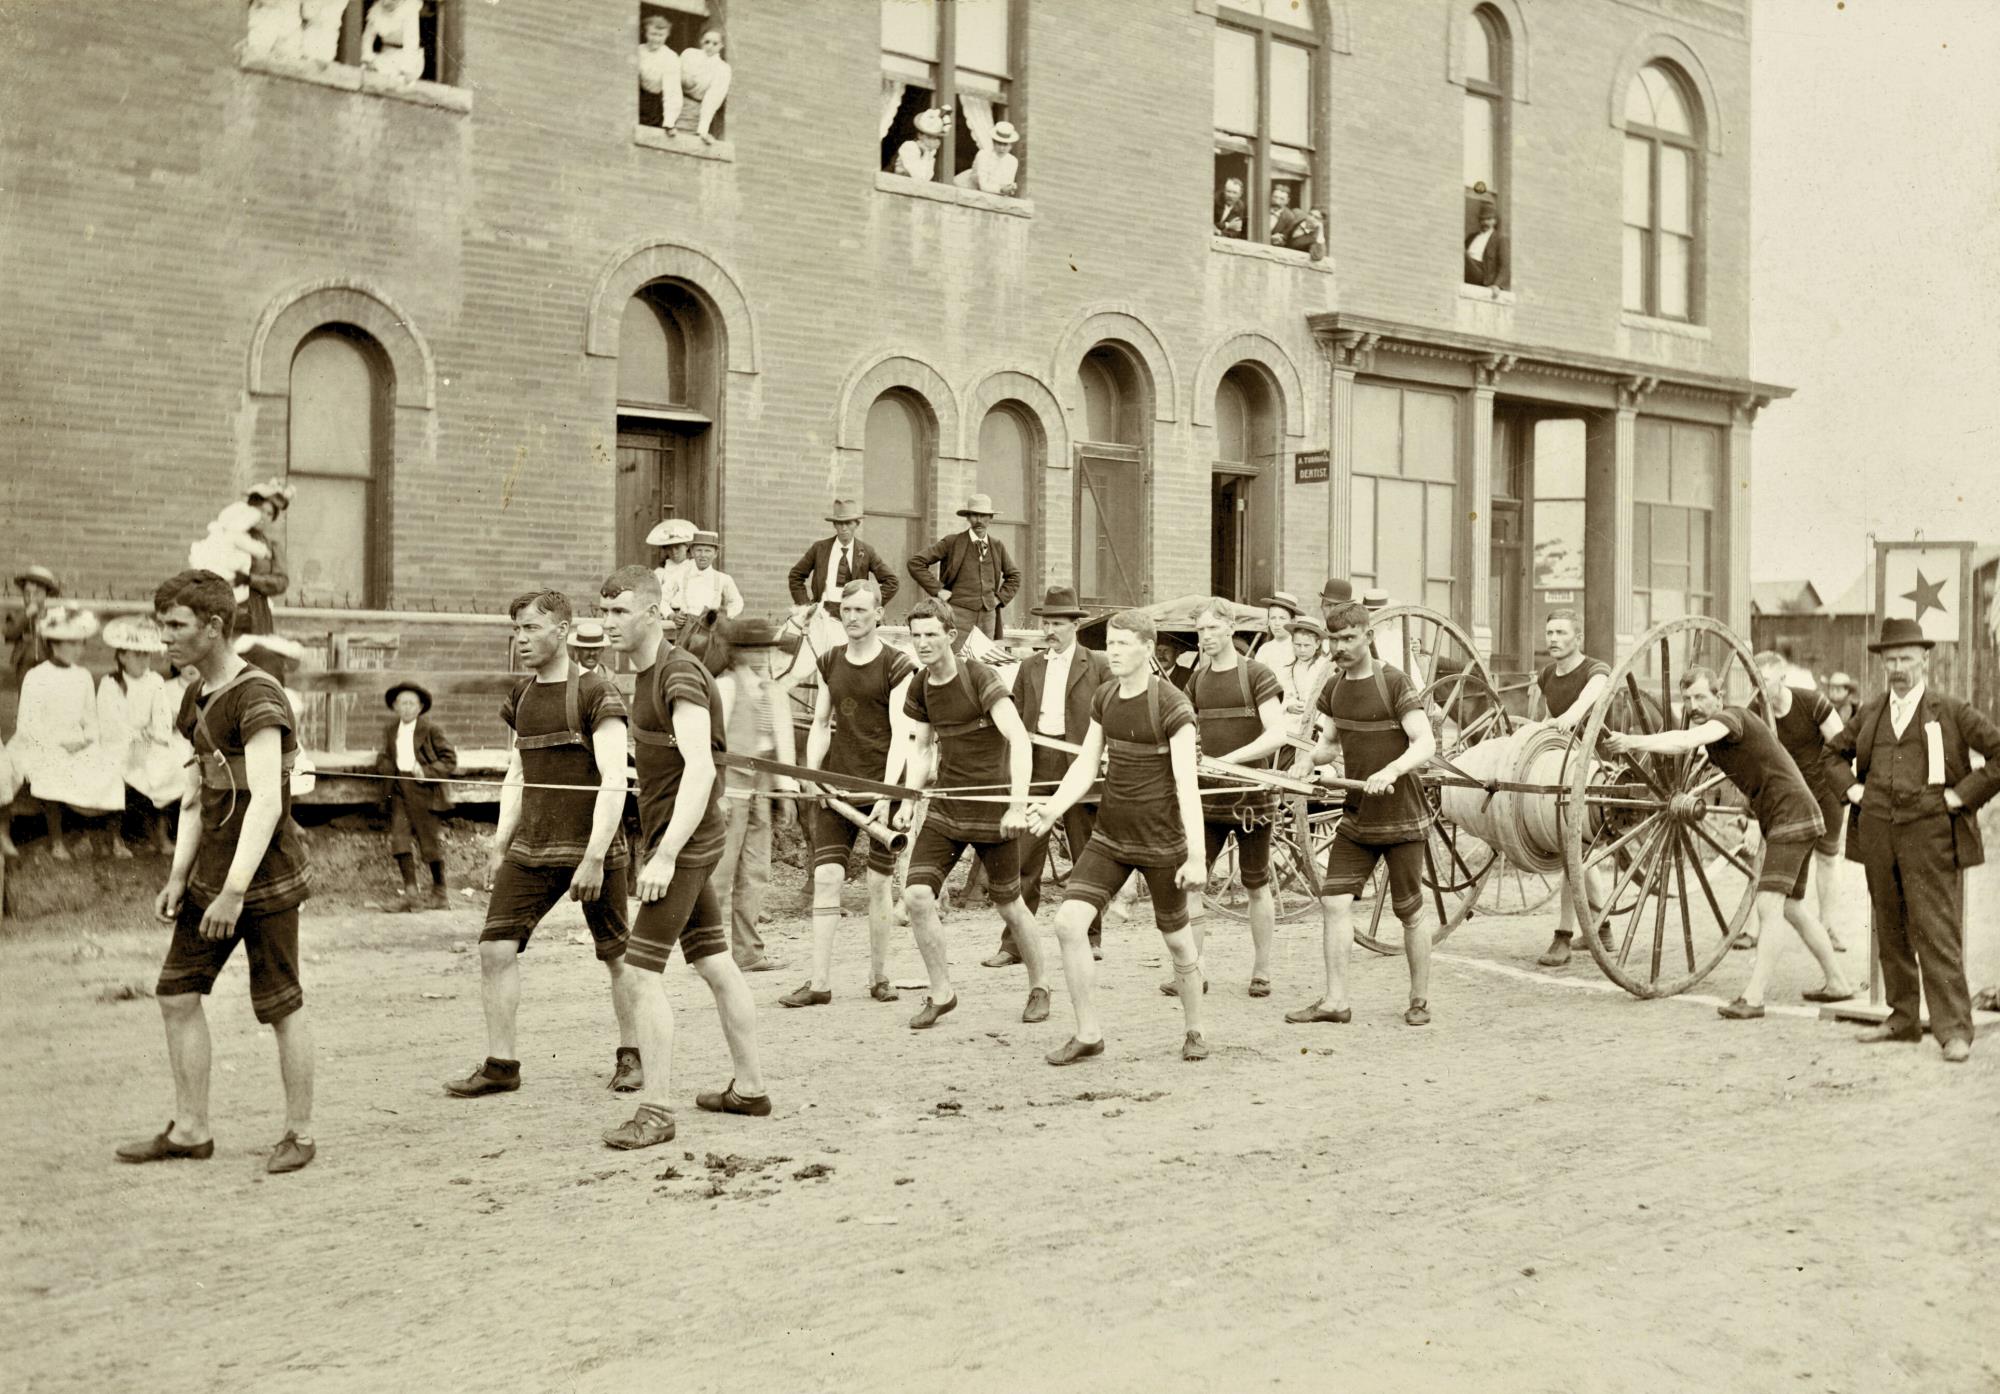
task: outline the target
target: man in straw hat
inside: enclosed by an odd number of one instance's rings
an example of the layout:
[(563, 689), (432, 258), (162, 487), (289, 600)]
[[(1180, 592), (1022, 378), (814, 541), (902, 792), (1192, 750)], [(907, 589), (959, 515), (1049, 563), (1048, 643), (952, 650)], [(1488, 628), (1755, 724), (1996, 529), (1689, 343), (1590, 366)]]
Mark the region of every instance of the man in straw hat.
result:
[(974, 157), (971, 168), (956, 175), (954, 182), (958, 187), (976, 189), (981, 192), (1008, 197), (1017, 196), (1019, 163), (1016, 153), (1020, 136), (1012, 122), (1000, 121), (993, 126), (988, 140)]
[(567, 642), (569, 653), (573, 662), (584, 669), (597, 669), (602, 665), (608, 641), (602, 620), (594, 617), (578, 617), (573, 620)]
[(247, 951), (251, 1005), (257, 1021), (274, 1029), (286, 1104), (286, 1132), (265, 1161), (267, 1173), (289, 1173), (308, 1165), (316, 1154), (312, 1126), (314, 1051), (300, 980), (298, 909), (310, 892), (304, 842), (290, 816), (289, 766), (297, 753), (294, 713), (278, 680), (242, 660), (228, 639), (238, 609), (230, 582), (212, 573), (193, 569), (179, 573), (157, 591), (154, 602), (171, 661), (199, 675), (182, 702), (177, 727), (193, 747), (173, 863), (155, 905), (156, 917), (175, 926), (156, 989), (174, 1078), (175, 1114), (160, 1134), (118, 1147), (118, 1159), (132, 1163), (211, 1158), (215, 1148), (209, 1125), (210, 1036), (203, 1002), (240, 941)]
[(800, 660), (805, 671), (848, 641), (840, 616), (841, 599), (849, 582), (865, 576), (874, 579), (884, 608), (893, 600), (901, 584), (895, 572), (858, 533), (863, 516), (858, 500), (835, 498), (825, 520), (833, 525), (833, 536), (814, 541), (787, 573), (787, 585), (793, 604), (792, 623), (806, 637)]
[(10, 663), (17, 688), (28, 671), (49, 656), (39, 633), (40, 620), (48, 601), (61, 595), (61, 586), (55, 574), (48, 567), (37, 564), (26, 567), (13, 578), (22, 596), (22, 607), (19, 615), (11, 613), (0, 620), (0, 635), (10, 646)]
[[(894, 783), (903, 779), (908, 743), (893, 739), (892, 715), (904, 702), (916, 664), (903, 651), (883, 644), (877, 633), (882, 617), (882, 599), (874, 578), (863, 574), (846, 582), (839, 607), (846, 644), (817, 658), (818, 685), (804, 763), (809, 768)], [(841, 894), (856, 836), (866, 841), (869, 939), (869, 994), (878, 1003), (898, 1000), (886, 970), (886, 953), (893, 912), (891, 887), (897, 856), (882, 840), (864, 835), (855, 823), (824, 806), (814, 806), (811, 816), (813, 957), (811, 979), (778, 1000), (786, 1007), (801, 1008), (830, 1004), (833, 943), (841, 915)], [(889, 813), (885, 802), (846, 799), (876, 822), (885, 822)], [(839, 785), (827, 790), (839, 798)]]
[(449, 908), (441, 829), (437, 816), (452, 806), (446, 780), (456, 772), (456, 752), (443, 728), (429, 716), (433, 703), (429, 689), (415, 680), (406, 679), (390, 685), (383, 697), (391, 714), (383, 726), (376, 755), (375, 772), (389, 777), (387, 800), (390, 806), (390, 849), (401, 878), (401, 895), (392, 910), (408, 913), (420, 909), (413, 851), (426, 862), (432, 879), (427, 908), (441, 911)]
[(975, 629), (996, 640), (1003, 635), (1001, 611), (1020, 589), (1020, 572), (1001, 541), (988, 532), (996, 511), (990, 495), (975, 492), (956, 513), (968, 521), (965, 530), (947, 535), (907, 561), (907, 570), (928, 595), (949, 603), (959, 648)]
[(744, 600), (734, 580), (727, 574), (715, 568), (720, 538), (714, 531), (701, 529), (695, 532), (689, 548), (690, 569), (683, 577), (681, 604), (687, 614), (699, 614), (713, 609), (721, 618), (734, 619), (744, 610)]
[[(1077, 622), (1085, 616), (1072, 587), (1057, 586), (1048, 588), (1042, 604), (1029, 611), (1042, 622), (1045, 646), (1018, 666), (1013, 685), (1013, 703), (1032, 734), (1078, 745), (1088, 730), (1096, 690), (1112, 677), (1103, 653), (1087, 649), (1077, 642)], [(1023, 833), (1021, 856), (1022, 897), (1030, 916), (1039, 912), (1042, 879), (1051, 836)], [(1072, 863), (1089, 841), (1098, 809), (1095, 799), (1079, 799), (1061, 818)], [(1069, 770), (1073, 756), (1038, 744), (1033, 751), (1032, 777), (1039, 796), (1046, 797)], [(1021, 963), (1010, 929), (1003, 927), (999, 949), (981, 965), (997, 968)], [(1101, 913), (1094, 913), (1087, 932), (1094, 956), (1101, 957)]]
[[(1881, 656), (1888, 690), (1865, 704), (1833, 745), (1838, 754), (1854, 759), (1855, 778), (1850, 786), (1846, 856), (1865, 868), (1890, 1017), (1857, 1038), (1865, 1043), (1918, 1040), (1922, 1029), (1920, 1008), (1928, 1004), (1931, 1028), (1948, 1062), (1968, 1060), (1973, 1036), (1969, 988), (1963, 957), (1964, 870), (1985, 860), (1977, 811), (2000, 790), (2000, 729), (1969, 703), (1926, 687), (1931, 643), (1915, 619), (1889, 618), (1871, 651)], [(1985, 766), (1973, 769), (1970, 752), (1984, 756)]]
[(60, 602), (46, 608), (39, 618), (38, 631), (49, 657), (30, 670), (22, 682), (13, 753), (30, 792), (44, 809), (51, 857), (62, 862), (72, 857), (64, 825), (66, 813), (88, 818), (124, 809), (124, 784), (119, 764), (106, 758), (93, 679), (82, 663), (83, 646), (100, 628), (93, 612)]

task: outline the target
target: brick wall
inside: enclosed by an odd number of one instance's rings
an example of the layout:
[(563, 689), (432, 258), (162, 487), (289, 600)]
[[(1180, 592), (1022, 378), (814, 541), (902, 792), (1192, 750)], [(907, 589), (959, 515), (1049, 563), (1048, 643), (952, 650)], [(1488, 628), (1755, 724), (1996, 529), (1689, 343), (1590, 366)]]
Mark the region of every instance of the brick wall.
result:
[[(1449, 326), (1458, 321), (1458, 88), (1448, 81), (1444, 0), (1335, 5), (1351, 50), (1326, 57), (1334, 272), (1213, 250), (1209, 240), (1212, 7), (1208, 0), (1033, 0), (1026, 43), (1032, 94), (1020, 119), (1030, 219), (878, 189), (876, 0), (734, 7), (728, 161), (672, 153), (633, 142), (632, 0), (465, 6), (462, 111), (329, 87), (239, 66), (240, 5), (23, 0), (0, 13), (0, 154), (6, 167), (0, 361), (0, 557), (49, 561), (84, 592), (134, 594), (182, 563), (186, 547), (232, 491), (285, 465), (287, 306), (303, 286), (356, 287), (382, 304), (383, 341), (398, 363), (392, 510), (393, 605), (493, 612), (530, 584), (587, 593), (611, 562), (616, 361), (585, 350), (596, 286), (648, 240), (699, 250), (700, 289), (736, 320), (723, 384), (721, 514), (727, 565), (761, 613), (783, 604), (782, 572), (815, 535), (832, 489), (859, 492), (856, 383), (887, 354), (934, 372), (943, 422), (931, 514), (942, 531), (972, 480), (980, 383), (1005, 371), (1045, 387), (1044, 541), (1028, 589), (1068, 577), (1075, 362), (1092, 342), (1073, 333), (1092, 311), (1136, 316), (1164, 352), (1150, 522), (1154, 598), (1207, 589), (1213, 384), (1248, 343), (1288, 401), (1264, 547), (1273, 582), (1310, 594), (1324, 573), (1328, 486), (1290, 483), (1290, 452), (1326, 446), (1327, 369), (1305, 328), (1306, 314), (1341, 307)], [(1597, 0), (1535, 13), (1530, 101), (1514, 109), (1515, 305), (1501, 330), (1525, 341), (1602, 353), (1690, 354), (1718, 372), (1745, 366), (1748, 56), (1740, 7), (1680, 0), (1667, 7)], [(1724, 154), (1709, 160), (1709, 338), (1663, 337), (1621, 328), (1617, 311), (1619, 142), (1607, 106), (1619, 57), (1650, 33), (1675, 34), (1700, 55), (1724, 109)]]

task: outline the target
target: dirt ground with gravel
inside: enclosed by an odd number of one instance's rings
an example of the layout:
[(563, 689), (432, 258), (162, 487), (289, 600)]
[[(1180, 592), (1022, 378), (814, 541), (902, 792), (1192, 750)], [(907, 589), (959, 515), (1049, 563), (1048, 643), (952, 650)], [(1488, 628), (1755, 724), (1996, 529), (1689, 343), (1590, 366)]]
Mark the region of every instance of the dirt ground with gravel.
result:
[[(1933, 1046), (1865, 1048), (1800, 1006), (1740, 1025), (1713, 1016), (1749, 970), (1739, 953), (1696, 995), (1647, 1004), (1608, 987), (1586, 957), (1555, 973), (1533, 967), (1549, 918), (1475, 920), (1439, 951), (1430, 1028), (1403, 1027), (1404, 963), (1357, 952), (1352, 1026), (1288, 1027), (1282, 1010), (1317, 996), (1317, 925), (1281, 926), (1275, 996), (1249, 1000), (1247, 932), (1211, 919), (1210, 1061), (1182, 1064), (1178, 1006), (1157, 992), (1165, 958), (1146, 909), (1110, 931), (1100, 980), (1110, 1052), (1099, 1062), (1058, 1072), (1041, 1060), (1069, 1031), (1059, 975), (1049, 1024), (1022, 1026), (1023, 972), (976, 966), (994, 938), (990, 912), (958, 912), (948, 925), (963, 1004), (929, 1034), (905, 1029), (921, 990), (890, 1006), (866, 998), (864, 928), (847, 921), (830, 1008), (787, 1012), (774, 999), (804, 977), (806, 924), (787, 895), (768, 937), (788, 971), (752, 977), (775, 1114), (759, 1121), (697, 1113), (693, 1092), (725, 1082), (728, 1064), (705, 988), (676, 964), (678, 1140), (644, 1153), (612, 1153), (597, 1140), (630, 1106), (606, 1092), (614, 1034), (604, 978), (567, 907), (545, 925), (524, 963), (524, 1088), (515, 1095), (460, 1102), (439, 1087), (482, 1055), (474, 898), (420, 917), (307, 907), (307, 993), (319, 1045), (318, 1160), (302, 1174), (267, 1179), (260, 1164), (283, 1119), (271, 1036), (252, 1021), (240, 954), (213, 996), (215, 1159), (121, 1167), (112, 1146), (158, 1129), (172, 1109), (160, 1024), (148, 993), (167, 934), (133, 904), (12, 927), (0, 938), (1, 1012), (12, 1065), (1, 1078), (0, 1385), (17, 1390), (181, 1389), (1238, 1391), (1247, 1389), (1884, 1391), (2000, 1389), (2000, 1206), (1990, 1176), (2000, 1129), (2000, 1035), (1951, 1068)], [(1803, 948), (1790, 943), (1772, 1002), (1791, 1004), (1814, 977)], [(899, 934), (891, 969), (908, 982), (919, 960)]]

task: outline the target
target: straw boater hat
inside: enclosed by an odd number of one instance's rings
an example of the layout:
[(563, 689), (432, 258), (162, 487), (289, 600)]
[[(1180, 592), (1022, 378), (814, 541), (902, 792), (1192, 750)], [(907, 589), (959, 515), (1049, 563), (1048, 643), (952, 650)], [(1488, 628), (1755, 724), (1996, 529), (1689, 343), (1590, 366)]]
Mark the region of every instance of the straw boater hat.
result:
[(837, 498), (833, 502), (829, 512), (825, 517), (825, 521), (836, 523), (861, 521), (864, 516), (858, 500)]
[(608, 642), (602, 620), (595, 618), (586, 617), (575, 619), (568, 640), (570, 646), (580, 648), (597, 649), (604, 648)]
[(692, 542), (696, 532), (694, 525), (685, 519), (669, 518), (656, 525), (649, 533), (646, 540), (649, 545), (662, 546), (684, 545)]
[(781, 646), (781, 627), (777, 622), (759, 618), (740, 617), (727, 622), (725, 631), (730, 641), (736, 649), (768, 648)]
[(38, 627), (40, 635), (46, 641), (54, 642), (87, 640), (98, 632), (99, 622), (92, 611), (69, 605), (53, 605), (44, 611)]
[(1073, 588), (1065, 586), (1053, 586), (1047, 589), (1042, 605), (1030, 608), (1030, 614), (1037, 617), (1074, 619), (1084, 617), (1088, 612), (1078, 606), (1076, 594)]
[(271, 671), (271, 663), (286, 669), (298, 666), (307, 655), (303, 645), (294, 640), (280, 634), (243, 634), (234, 641), (234, 652), (267, 671)]
[(103, 627), (103, 640), (106, 646), (115, 651), (126, 651), (144, 654), (159, 654), (167, 651), (164, 639), (156, 623), (149, 617), (137, 615), (115, 617)]
[(1920, 623), (1916, 619), (1889, 618), (1884, 620), (1879, 641), (1867, 645), (1870, 652), (1879, 653), (1890, 648), (1919, 647), (1927, 650), (1934, 647), (1934, 641), (1925, 636)]
[(246, 500), (253, 505), (268, 500), (276, 505), (281, 513), (287, 511), (296, 493), (296, 487), (274, 479), (260, 482), (251, 486), (246, 495)]
[(1295, 618), (1304, 614), (1304, 608), (1299, 600), (1292, 593), (1280, 590), (1274, 592), (1260, 603), (1265, 608), (1281, 608)]
[(24, 587), (25, 583), (31, 581), (41, 584), (51, 597), (61, 595), (61, 586), (55, 574), (48, 567), (37, 564), (27, 567), (15, 575), (14, 582), (17, 587)]
[(1323, 585), (1320, 597), (1323, 604), (1331, 604), (1351, 602), (1354, 597), (1351, 583), (1343, 578), (1330, 578)]
[(1292, 633), (1306, 632), (1324, 639), (1330, 636), (1325, 626), (1316, 618), (1303, 614), (1297, 614), (1288, 624), (1288, 630)]
[(1378, 588), (1369, 588), (1363, 592), (1361, 599), (1363, 606), (1371, 610), (1378, 610), (1389, 606), (1389, 595), (1386, 590)]
[(405, 691), (413, 693), (420, 699), (420, 713), (427, 713), (433, 705), (432, 695), (424, 685), (414, 680), (405, 679), (392, 684), (384, 693), (385, 706), (393, 710), (398, 696)]
[(983, 493), (974, 493), (968, 499), (965, 505), (956, 511), (958, 516), (969, 517), (977, 515), (991, 518), (997, 515), (990, 495)]
[(702, 529), (696, 531), (692, 539), (692, 545), (699, 546), (706, 546), (719, 549), (719, 534), (710, 530)]
[(995, 124), (991, 133), (991, 140), (997, 145), (1011, 145), (1017, 143), (1020, 138), (1018, 131), (1010, 122), (1003, 121)]

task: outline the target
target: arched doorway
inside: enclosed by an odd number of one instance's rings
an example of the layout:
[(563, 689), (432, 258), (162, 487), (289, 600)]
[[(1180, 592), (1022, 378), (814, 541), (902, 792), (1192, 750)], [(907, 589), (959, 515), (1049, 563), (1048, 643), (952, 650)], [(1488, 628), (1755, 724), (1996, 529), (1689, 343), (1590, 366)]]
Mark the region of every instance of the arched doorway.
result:
[(1124, 345), (1106, 341), (1090, 349), (1077, 366), (1084, 418), (1075, 452), (1073, 574), (1081, 603), (1092, 606), (1131, 607), (1150, 599), (1147, 427), (1151, 417), (1151, 383), (1140, 360)]
[(1217, 387), (1215, 406), (1215, 452), (1211, 475), (1211, 584), (1215, 595), (1251, 604), (1271, 589), (1272, 551), (1264, 542), (1269, 533), (1280, 449), (1280, 412), (1276, 391), (1261, 373), (1241, 363), (1226, 372)]
[(714, 441), (722, 402), (720, 330), (716, 319), (689, 289), (671, 280), (645, 286), (629, 300), (620, 322), (618, 374), (617, 495), (617, 563), (653, 565), (657, 560), (644, 538), (662, 518), (678, 515), (704, 528), (720, 529)]

